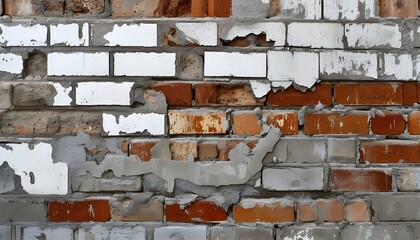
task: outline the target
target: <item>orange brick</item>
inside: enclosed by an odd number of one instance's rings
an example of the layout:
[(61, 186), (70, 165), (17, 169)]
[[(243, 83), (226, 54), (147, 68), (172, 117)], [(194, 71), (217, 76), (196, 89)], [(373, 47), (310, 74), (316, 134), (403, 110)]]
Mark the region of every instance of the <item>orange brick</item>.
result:
[(232, 124), (233, 132), (234, 134), (251, 135), (256, 135), (261, 133), (261, 129), (259, 124), (258, 123), (259, 120), (255, 114), (251, 112), (252, 113), (244, 112), (235, 112), (233, 115), (233, 119)]
[(369, 134), (369, 127), (368, 118), (367, 114), (361, 114), (351, 113), (353, 114), (344, 115), (333, 113), (315, 113), (311, 114), (305, 114), (304, 133), (307, 134)]
[(171, 155), (173, 160), (183, 160), (185, 161), (190, 159), (188, 158), (192, 158), (192, 160), (196, 159), (198, 156), (197, 146), (197, 142), (191, 141), (183, 141), (185, 142), (177, 141), (171, 141), (170, 143), (170, 147)]
[(264, 103), (254, 97), (253, 91), (249, 85), (239, 84), (229, 84), (207, 83), (202, 83), (194, 85), (195, 93), (195, 104), (198, 106), (262, 106)]
[(392, 187), (391, 175), (389, 171), (376, 169), (375, 170), (369, 169), (331, 169), (330, 176), (330, 186), (332, 191), (337, 192), (387, 192), (391, 191)]
[(49, 204), (49, 221), (54, 222), (104, 222), (109, 221), (111, 217), (109, 201), (107, 200), (82, 200), (80, 201), (68, 201), (64, 202), (56, 201), (51, 201)]
[(231, 13), (232, 4), (232, 0), (208, 0), (208, 16), (211, 17), (226, 17), (224, 18), (230, 17)]
[(155, 146), (157, 142), (132, 142), (130, 145), (130, 154), (138, 156), (142, 161), (150, 161), (151, 159), (151, 149)]
[(223, 111), (201, 110), (168, 110), (169, 124), (169, 133), (172, 134), (226, 134), (226, 113)]
[(403, 105), (407, 106), (411, 106), (419, 102), (419, 97), (420, 97), (418, 93), (419, 92), (418, 85), (417, 83), (407, 82), (408, 83), (403, 83)]
[(344, 205), (343, 201), (336, 200), (330, 201), (332, 200), (322, 200), (318, 202), (317, 201), (316, 207), (317, 205), (317, 222), (340, 222), (344, 220)]
[(298, 205), (298, 220), (301, 222), (314, 222), (316, 219), (315, 213), (315, 209), (314, 205), (309, 203), (305, 204), (302, 203)]
[(213, 223), (225, 221), (227, 218), (227, 213), (224, 209), (209, 201), (197, 201), (186, 207), (182, 210), (179, 204), (172, 204), (166, 205), (166, 222), (179, 222), (186, 223), (203, 222), (203, 223), (207, 222), (211, 222)]
[(282, 112), (270, 111), (266, 111), (262, 113), (265, 118), (266, 116), (267, 121), (267, 125), (272, 125), (277, 128), (279, 128), (282, 134), (287, 135), (297, 134), (299, 130), (298, 114), (295, 112)]
[(403, 89), (401, 83), (337, 83), (334, 87), (335, 104), (352, 105), (403, 105)]
[(192, 85), (188, 83), (161, 83), (157, 84), (153, 84), (148, 87), (151, 89), (161, 92), (165, 95), (167, 103), (170, 106), (191, 106), (192, 104)]
[(419, 10), (418, 1), (416, 0), (380, 0), (380, 11), (379, 13), (381, 17), (395, 17), (402, 18), (417, 17), (418, 15), (418, 8)]
[(352, 222), (366, 222), (370, 221), (369, 208), (368, 204), (364, 201), (360, 200), (358, 201), (354, 201), (350, 203), (345, 206), (345, 210), (346, 220)]
[(267, 96), (267, 105), (272, 106), (299, 106), (316, 105), (319, 103), (330, 106), (332, 105), (332, 85), (328, 83), (325, 83), (316, 85), (315, 91), (310, 91), (302, 92), (291, 87), (290, 87), (283, 92), (281, 91), (276, 92), (270, 91)]
[(411, 112), (408, 116), (408, 123), (407, 125), (408, 133), (412, 135), (419, 135), (420, 133), (420, 112), (418, 111), (413, 111), (415, 112)]
[(229, 160), (228, 156), (230, 151), (234, 148), (240, 143), (242, 142), (246, 144), (250, 149), (251, 150), (254, 148), (258, 141), (256, 140), (247, 140), (243, 141), (239, 140), (227, 140), (222, 141), (219, 141), (218, 144), (218, 152), (219, 152), (218, 156), (219, 160), (224, 161), (225, 161)]
[(406, 140), (386, 140), (384, 141), (362, 141), (360, 145), (360, 162), (373, 164), (378, 163), (397, 163), (401, 161), (405, 163), (420, 163), (420, 146), (418, 142)]
[(199, 143), (198, 146), (198, 156), (199, 160), (204, 161), (214, 160), (217, 159), (218, 155), (218, 152), (217, 143)]
[(207, 15), (207, 0), (192, 0), (191, 3), (191, 13), (192, 17), (206, 17)]
[(283, 204), (279, 198), (279, 202), (265, 202), (265, 199), (253, 200), (255, 199), (246, 199), (245, 201), (243, 200), (237, 205), (233, 206), (233, 218), (235, 222), (249, 223), (260, 222), (269, 222), (273, 223), (280, 222), (295, 222), (295, 217), (294, 208), (293, 204)]
[(375, 117), (371, 119), (371, 129), (374, 134), (389, 135), (398, 135), (404, 133), (406, 123), (402, 115), (398, 113), (387, 112), (383, 115), (375, 115)]

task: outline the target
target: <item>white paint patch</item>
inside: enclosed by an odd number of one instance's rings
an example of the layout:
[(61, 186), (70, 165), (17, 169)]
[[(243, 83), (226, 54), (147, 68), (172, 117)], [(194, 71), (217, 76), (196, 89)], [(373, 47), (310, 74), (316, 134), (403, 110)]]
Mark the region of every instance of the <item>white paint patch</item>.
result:
[(118, 76), (175, 76), (176, 72), (176, 53), (138, 53), (114, 53), (114, 74)]
[(376, 12), (378, 7), (376, 0), (323, 0), (324, 8), (324, 18), (330, 20), (348, 20), (367, 19), (376, 17)]
[(322, 17), (322, 9), (321, 0), (310, 0), (312, 1), (304, 0), (282, 0), (280, 1), (281, 5), (281, 14), (279, 15), (282, 15), (288, 18), (295, 18), (312, 20), (319, 19)]
[(130, 92), (134, 84), (133, 82), (124, 82), (120, 83), (106, 82), (81, 82), (77, 84), (76, 93), (76, 104), (79, 105), (130, 105)]
[(7, 46), (47, 46), (47, 27), (39, 24), (30, 26), (31, 25), (21, 25), (23, 24), (12, 26), (8, 26), (0, 23), (0, 45)]
[(285, 168), (281, 169), (267, 168), (263, 169), (262, 176), (263, 188), (265, 189), (279, 191), (302, 191), (323, 190), (323, 167), (314, 167), (312, 168)]
[(190, 227), (184, 226), (167, 226), (169, 227), (165, 227), (155, 228), (154, 233), (154, 238), (157, 239), (173, 239), (194, 240), (203, 240), (207, 238), (207, 231), (206, 226), (188, 226)]
[(117, 117), (111, 114), (103, 113), (103, 128), (104, 132), (111, 136), (116, 136), (120, 135), (129, 134), (141, 133), (145, 131), (152, 135), (165, 135), (165, 114), (149, 113), (132, 113), (126, 117), (121, 115), (117, 118)]
[(205, 22), (203, 23), (177, 23), (175, 24), (176, 28), (180, 31), (185, 35), (185, 39), (192, 43), (195, 43), (204, 46), (215, 46), (218, 44), (217, 33), (217, 23), (213, 22)]
[(59, 83), (51, 83), (54, 87), (57, 93), (57, 94), (54, 98), (54, 102), (53, 106), (69, 106), (71, 105), (72, 99), (70, 96), (71, 90), (72, 92), (72, 88), (71, 86), (66, 88), (64, 87)]
[(355, 24), (351, 23), (345, 25), (345, 35), (347, 38), (348, 46), (356, 48), (366, 48), (385, 47), (400, 48), (402, 43), (402, 37), (398, 24), (367, 23), (361, 24)]
[(146, 233), (145, 228), (141, 226), (121, 227), (116, 226), (111, 228), (105, 226), (95, 225), (88, 230), (82, 229), (82, 228), (78, 230), (76, 239), (84, 240), (91, 239), (95, 239), (100, 240), (98, 239), (125, 240), (145, 240)]
[(66, 24), (50, 25), (50, 44), (53, 45), (77, 46), (89, 46), (89, 24), (85, 22), (82, 26), (81, 37), (79, 29), (80, 28), (79, 24), (74, 23), (72, 24)]
[(266, 77), (266, 63), (267, 61), (265, 53), (258, 53), (220, 52), (205, 52), (204, 57), (204, 75), (208, 77), (229, 76), (242, 77)]
[(104, 46), (135, 46), (152, 47), (157, 46), (157, 24), (147, 24), (141, 23), (143, 24), (123, 24), (122, 26), (115, 24), (112, 31), (103, 36), (109, 42)]
[(388, 76), (392, 76), (394, 79), (399, 80), (412, 80), (416, 78), (413, 75), (413, 60), (411, 54), (400, 54), (388, 53), (384, 53), (384, 75)]
[(49, 53), (47, 58), (48, 66), (48, 75), (51, 76), (109, 76), (109, 53), (105, 52), (91, 53), (73, 52), (75, 53)]
[(288, 25), (288, 36), (287, 41), (290, 46), (308, 47), (317, 48), (343, 48), (344, 46), (343, 42), (344, 30), (343, 25), (338, 23), (309, 23), (295, 22)]
[(293, 81), (297, 84), (309, 88), (313, 86), (319, 79), (319, 60), (318, 53), (302, 52), (274, 51), (270, 51), (267, 53), (268, 65), (268, 80), (275, 82)]
[[(68, 193), (68, 168), (66, 163), (53, 163), (52, 154), (52, 145), (45, 143), (39, 143), (34, 145), (33, 148), (26, 143), (22, 143), (20, 144), (6, 144), (4, 148), (0, 146), (0, 166), (3, 162), (7, 162), (10, 167), (14, 170), (16, 174), (20, 176), (23, 189), (30, 194), (56, 194), (63, 195)], [(31, 176), (33, 173), (33, 183), (31, 183)]]
[(22, 56), (10, 53), (0, 53), (0, 72), (8, 72), (14, 74), (18, 74), (22, 73), (23, 69), (23, 61)]
[[(62, 227), (50, 228), (41, 229), (40, 227), (36, 226), (33, 226), (29, 227), (24, 227), (22, 233), (23, 231), (23, 240), (47, 239), (73, 240), (73, 229), (69, 228)], [(44, 236), (44, 238), (39, 238), (35, 236)]]
[(273, 81), (275, 82), (271, 82), (272, 87), (275, 88), (281, 88), (286, 89), (292, 85), (293, 83), (293, 81)]
[(261, 98), (267, 95), (267, 93), (271, 90), (271, 86), (270, 82), (256, 81), (250, 81), (251, 87), (253, 91), (255, 97), (257, 98)]
[(274, 46), (284, 46), (285, 44), (286, 28), (284, 23), (278, 22), (260, 22), (262, 23), (248, 24), (236, 24), (233, 26), (226, 27), (228, 26), (223, 26), (220, 34), (220, 38), (224, 40), (232, 40), (237, 37), (244, 37), (250, 34), (254, 34), (257, 35), (262, 34), (266, 34), (266, 41), (275, 41)]

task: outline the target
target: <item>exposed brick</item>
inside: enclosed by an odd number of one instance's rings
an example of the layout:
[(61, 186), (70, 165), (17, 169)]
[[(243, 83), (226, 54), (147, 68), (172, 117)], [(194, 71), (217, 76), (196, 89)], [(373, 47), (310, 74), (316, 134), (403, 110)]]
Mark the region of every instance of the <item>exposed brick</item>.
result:
[(418, 11), (419, 7), (418, 5), (418, 1), (414, 0), (380, 0), (379, 2), (380, 8), (379, 15), (382, 17), (395, 17), (402, 18), (417, 17), (418, 15)]
[(168, 110), (169, 124), (169, 133), (172, 134), (226, 134), (226, 113), (222, 111), (215, 111), (193, 110)]
[(374, 134), (389, 135), (398, 135), (403, 133), (405, 129), (405, 122), (404, 118), (401, 114), (397, 113), (387, 112), (383, 115), (378, 115), (380, 114), (375, 115), (375, 117), (371, 119), (371, 130)]
[(299, 203), (298, 206), (298, 211), (297, 215), (298, 221), (303, 222), (314, 222), (316, 219), (316, 209), (313, 203)]
[(369, 125), (368, 118), (367, 114), (357, 113), (352, 113), (345, 115), (334, 113), (310, 113), (305, 115), (304, 133), (307, 134), (369, 134)]
[(275, 93), (272, 91), (269, 92), (267, 98), (267, 105), (274, 106), (300, 106), (315, 105), (319, 103), (330, 106), (332, 105), (332, 84), (317, 84), (314, 91), (310, 91), (302, 92), (291, 87), (290, 87), (284, 91), (279, 91)]
[(350, 105), (403, 105), (403, 92), (402, 84), (398, 83), (337, 83), (334, 87), (334, 95), (336, 104)]
[(165, 95), (167, 103), (170, 106), (191, 106), (192, 104), (192, 85), (189, 83), (162, 83), (158, 84), (153, 84), (148, 87), (154, 90), (161, 92)]
[(112, 14), (113, 17), (160, 17), (163, 13), (161, 8), (160, 10), (160, 0), (132, 0), (128, 1), (122, 0), (111, 0)]
[(51, 201), (49, 204), (49, 221), (54, 222), (91, 222), (89, 221), (98, 222), (104, 222), (109, 221), (111, 217), (110, 212), (110, 206), (108, 200), (83, 200), (81, 201), (69, 201), (65, 202), (55, 201)]
[(231, 150), (236, 147), (239, 143), (243, 142), (244, 143), (251, 149), (253, 149), (257, 143), (259, 141), (255, 140), (247, 140), (243, 141), (237, 140), (222, 140), (218, 142), (218, 152), (219, 152), (218, 156), (219, 160), (224, 161), (229, 160), (228, 155), (230, 151)]
[(157, 142), (153, 141), (143, 141), (141, 142), (134, 142), (130, 143), (129, 147), (131, 156), (132, 155), (135, 155), (139, 157), (142, 161), (150, 161), (151, 159), (151, 149), (155, 146)]
[(330, 174), (330, 186), (332, 191), (337, 192), (384, 192), (391, 191), (392, 185), (391, 180), (391, 176), (390, 171), (386, 170), (376, 169), (375, 170), (369, 169), (344, 169), (332, 168)]
[(283, 222), (294, 222), (295, 218), (295, 215), (293, 203), (287, 203), (291, 200), (275, 199), (242, 199), (241, 202), (233, 207), (233, 218), (235, 222), (242, 223), (265, 222), (270, 222), (274, 223)]
[(317, 222), (340, 222), (344, 220), (344, 202), (339, 200), (322, 200), (317, 202), (316, 207), (317, 205)]
[(408, 133), (412, 135), (419, 135), (420, 133), (420, 112), (418, 111), (412, 111), (408, 116), (408, 121), (407, 125)]
[(268, 111), (264, 111), (263, 113), (263, 117), (266, 117), (267, 125), (271, 125), (275, 127), (280, 129), (281, 133), (284, 135), (288, 135), (297, 134), (299, 130), (298, 114), (295, 112), (286, 112)]
[(257, 116), (252, 112), (234, 112), (233, 116), (232, 125), (233, 133), (235, 134), (250, 135), (256, 135), (261, 133), (261, 129), (259, 124), (259, 120)]
[(91, 13), (96, 14), (103, 13), (105, 8), (105, 1), (103, 0), (66, 0), (66, 11), (76, 13)]
[(265, 103), (255, 98), (252, 90), (249, 85), (239, 84), (227, 84), (205, 83), (201, 83), (194, 86), (195, 90), (195, 104), (199, 106), (259, 106)]
[(211, 17), (226, 17), (224, 18), (230, 17), (231, 13), (232, 5), (232, 0), (207, 0), (208, 2), (208, 16)]
[(405, 140), (385, 140), (383, 141), (365, 141), (361, 142), (360, 151), (360, 162), (373, 164), (378, 163), (398, 163), (401, 161), (405, 163), (420, 163), (420, 147), (419, 143), (415, 141)]
[(370, 216), (369, 207), (366, 201), (361, 200), (357, 200), (346, 204), (345, 209), (344, 207), (345, 213), (345, 218), (347, 221), (354, 222), (366, 222), (370, 221)]
[(197, 0), (195, 1), (191, 1), (191, 16), (194, 17), (206, 17), (207, 15), (207, 0)]
[(12, 16), (30, 16), (35, 15), (35, 7), (32, 2), (32, 0), (22, 0), (18, 1), (14, 0), (5, 0), (4, 3), (4, 14)]
[(214, 203), (210, 201), (196, 201), (182, 209), (180, 205), (175, 203), (176, 204), (167, 204), (165, 212), (167, 222), (183, 222), (187, 223), (200, 222), (221, 222), (227, 220), (227, 212), (222, 208), (218, 206)]
[(202, 161), (215, 160), (218, 156), (218, 152), (217, 143), (210, 143), (203, 142), (205, 143), (199, 143), (198, 146), (198, 159)]
[(407, 83), (403, 83), (403, 105), (407, 106), (411, 106), (415, 104), (413, 103), (418, 103), (420, 95), (419, 97), (418, 83), (408, 82)]
[(171, 153), (172, 159), (175, 160), (185, 160), (183, 161), (189, 160), (193, 160), (197, 158), (198, 156), (197, 146), (197, 142), (193, 141), (171, 141), (169, 145)]
[[(111, 213), (113, 221), (134, 222), (151, 221), (163, 221), (164, 214), (163, 207), (163, 203), (157, 200), (152, 200), (147, 203), (137, 203), (133, 200), (121, 200), (121, 209), (113, 208)], [(129, 210), (124, 211), (125, 208)]]

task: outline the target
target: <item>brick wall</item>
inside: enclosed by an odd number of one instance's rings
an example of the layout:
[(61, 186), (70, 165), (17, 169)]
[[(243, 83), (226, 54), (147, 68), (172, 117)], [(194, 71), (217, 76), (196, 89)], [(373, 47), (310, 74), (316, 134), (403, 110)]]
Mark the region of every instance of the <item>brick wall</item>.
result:
[(158, 239), (210, 240), (223, 239), (329, 239), (338, 240), (361, 239), (417, 239), (420, 235), (420, 167), (420, 108), (420, 31), (418, 0), (80, 0), (2, 0), (0, 4), (0, 162), (0, 240), (38, 239), (47, 240)]

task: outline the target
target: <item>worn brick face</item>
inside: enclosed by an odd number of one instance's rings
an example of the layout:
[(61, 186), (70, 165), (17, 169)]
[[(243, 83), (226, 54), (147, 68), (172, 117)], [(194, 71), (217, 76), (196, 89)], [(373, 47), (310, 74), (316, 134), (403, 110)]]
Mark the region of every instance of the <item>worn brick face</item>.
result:
[(373, 119), (371, 119), (371, 130), (374, 134), (389, 135), (398, 135), (403, 133), (405, 129), (406, 124), (404, 118), (401, 114), (389, 112), (387, 112), (382, 115), (382, 114), (378, 115), (380, 114), (375, 115)]
[(197, 201), (186, 207), (182, 209), (178, 204), (166, 204), (166, 222), (184, 222), (188, 223), (199, 222), (212, 222), (212, 223), (224, 221), (227, 219), (227, 214), (225, 210), (212, 202), (206, 201)]
[(257, 203), (253, 206), (244, 205), (240, 203), (241, 204), (233, 206), (233, 217), (234, 221), (239, 223), (266, 222), (278, 223), (283, 222), (294, 222), (295, 218), (294, 213), (294, 206), (285, 206), (280, 203), (270, 203), (272, 204), (267, 203), (267, 205), (263, 203)]
[(331, 178), (330, 182), (331, 190), (335, 192), (386, 192), (391, 191), (392, 184), (391, 183), (391, 177), (390, 172), (385, 170), (355, 169), (331, 169)]
[(267, 105), (276, 106), (297, 106), (316, 105), (319, 103), (330, 106), (332, 105), (332, 84), (318, 84), (313, 92), (309, 90), (304, 93), (302, 91), (294, 89), (293, 87), (290, 87), (283, 92), (279, 91), (275, 93), (271, 91), (267, 97)]
[(169, 133), (172, 134), (226, 134), (226, 113), (221, 111), (180, 110), (168, 110), (169, 122)]
[(201, 106), (259, 106), (265, 104), (255, 98), (251, 88), (249, 85), (237, 84), (233, 85), (227, 84), (202, 83), (194, 85), (195, 93), (195, 101), (196, 105)]
[(356, 113), (344, 115), (332, 113), (326, 113), (328, 114), (320, 113), (321, 114), (315, 113), (311, 114), (306, 114), (305, 117), (304, 133), (307, 134), (368, 134), (369, 130), (368, 115), (360, 113)]
[(402, 84), (398, 83), (339, 83), (335, 84), (334, 88), (335, 104), (352, 105), (403, 105), (402, 89), (403, 90)]
[(261, 130), (259, 123), (259, 120), (255, 114), (251, 112), (252, 113), (246, 112), (237, 112), (239, 113), (234, 113), (233, 118), (233, 122), (232, 127), (233, 125), (233, 132), (234, 134), (247, 135), (255, 135), (260, 134)]
[(412, 0), (381, 0), (379, 1), (380, 7), (380, 16), (383, 17), (395, 17), (402, 18), (417, 17), (418, 11), (418, 1)]
[(110, 220), (110, 206), (108, 200), (85, 200), (81, 201), (64, 202), (54, 201), (49, 202), (49, 221), (54, 222), (91, 222), (89, 221), (98, 222), (105, 222)]
[(408, 163), (418, 163), (420, 160), (420, 147), (419, 143), (414, 141), (394, 140), (387, 140), (383, 141), (365, 141), (361, 142), (360, 149), (360, 163), (369, 163), (373, 164), (378, 163), (397, 163), (401, 162)]

